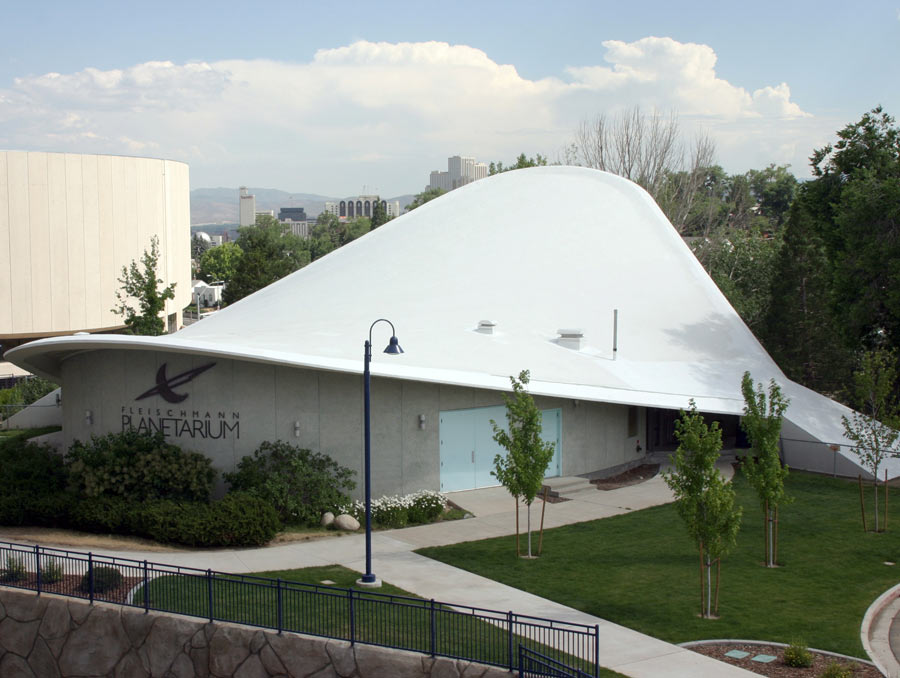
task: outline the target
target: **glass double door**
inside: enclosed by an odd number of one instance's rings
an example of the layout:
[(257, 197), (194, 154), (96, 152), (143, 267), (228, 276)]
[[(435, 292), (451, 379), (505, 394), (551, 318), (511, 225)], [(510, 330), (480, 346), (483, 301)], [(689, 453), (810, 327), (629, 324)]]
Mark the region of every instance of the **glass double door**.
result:
[[(494, 459), (497, 454), (505, 455), (505, 450), (494, 441), (491, 420), (496, 421), (502, 427), (506, 428), (506, 410), (505, 405), (474, 409), (446, 411), (440, 414), (440, 468), (441, 491), (465, 490), (498, 485), (498, 480), (490, 473), (494, 468)], [(545, 475), (549, 477), (560, 475), (561, 443), (561, 409), (542, 410), (542, 438), (555, 446), (555, 452)]]

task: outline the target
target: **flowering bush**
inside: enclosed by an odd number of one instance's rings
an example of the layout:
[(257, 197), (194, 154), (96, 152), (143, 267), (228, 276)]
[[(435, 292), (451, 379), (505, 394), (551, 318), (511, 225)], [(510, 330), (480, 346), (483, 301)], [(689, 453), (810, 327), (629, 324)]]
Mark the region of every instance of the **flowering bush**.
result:
[[(409, 524), (420, 524), (434, 521), (443, 512), (445, 505), (445, 499), (440, 493), (428, 490), (423, 490), (412, 494), (404, 495), (384, 496), (378, 499), (373, 500), (371, 507), (373, 524), (381, 527), (392, 528), (404, 527)], [(365, 504), (360, 501), (356, 501), (351, 504), (340, 509), (341, 512), (350, 514), (362, 523), (365, 519)]]

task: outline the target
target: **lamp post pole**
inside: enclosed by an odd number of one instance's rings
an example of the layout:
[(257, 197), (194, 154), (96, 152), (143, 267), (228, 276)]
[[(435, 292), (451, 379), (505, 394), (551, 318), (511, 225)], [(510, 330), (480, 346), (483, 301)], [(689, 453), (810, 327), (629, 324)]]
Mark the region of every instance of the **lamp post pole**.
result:
[(384, 352), (390, 354), (399, 354), (403, 352), (396, 337), (393, 324), (384, 318), (376, 320), (370, 327), (368, 337), (364, 345), (364, 438), (365, 508), (365, 541), (366, 553), (365, 574), (356, 582), (361, 585), (371, 587), (381, 587), (381, 582), (372, 571), (371, 522), (371, 415), (370, 372), (372, 332), (375, 325), (380, 322), (387, 322), (391, 327), (392, 335), (388, 346)]

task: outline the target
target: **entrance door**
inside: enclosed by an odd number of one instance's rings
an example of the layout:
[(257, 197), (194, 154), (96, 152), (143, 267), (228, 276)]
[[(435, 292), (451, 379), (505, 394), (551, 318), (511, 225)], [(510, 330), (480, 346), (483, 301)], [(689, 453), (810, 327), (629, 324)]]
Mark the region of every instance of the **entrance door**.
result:
[[(494, 456), (506, 453), (493, 439), (493, 426), (489, 423), (493, 420), (506, 426), (506, 408), (502, 406), (441, 412), (440, 418), (440, 441), (441, 491), (464, 490), (498, 485), (497, 479), (490, 473), (494, 468)], [(542, 439), (556, 446), (554, 456), (547, 468), (546, 477), (560, 476), (561, 455), (561, 409), (551, 409), (542, 412)]]

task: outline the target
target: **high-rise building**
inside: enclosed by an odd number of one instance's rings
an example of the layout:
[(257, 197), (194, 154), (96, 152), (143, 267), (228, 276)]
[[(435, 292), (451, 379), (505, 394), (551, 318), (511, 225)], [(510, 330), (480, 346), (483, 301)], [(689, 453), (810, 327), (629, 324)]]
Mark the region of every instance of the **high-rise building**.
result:
[(448, 172), (435, 170), (430, 173), (429, 189), (440, 189), (446, 191), (450, 191), (477, 180), (484, 178), (488, 175), (488, 166), (482, 162), (476, 162), (475, 157), (458, 156), (448, 157)]
[(256, 219), (256, 204), (255, 195), (249, 193), (247, 187), (242, 186), (240, 189), (240, 214), (239, 225), (243, 227), (255, 225)]

